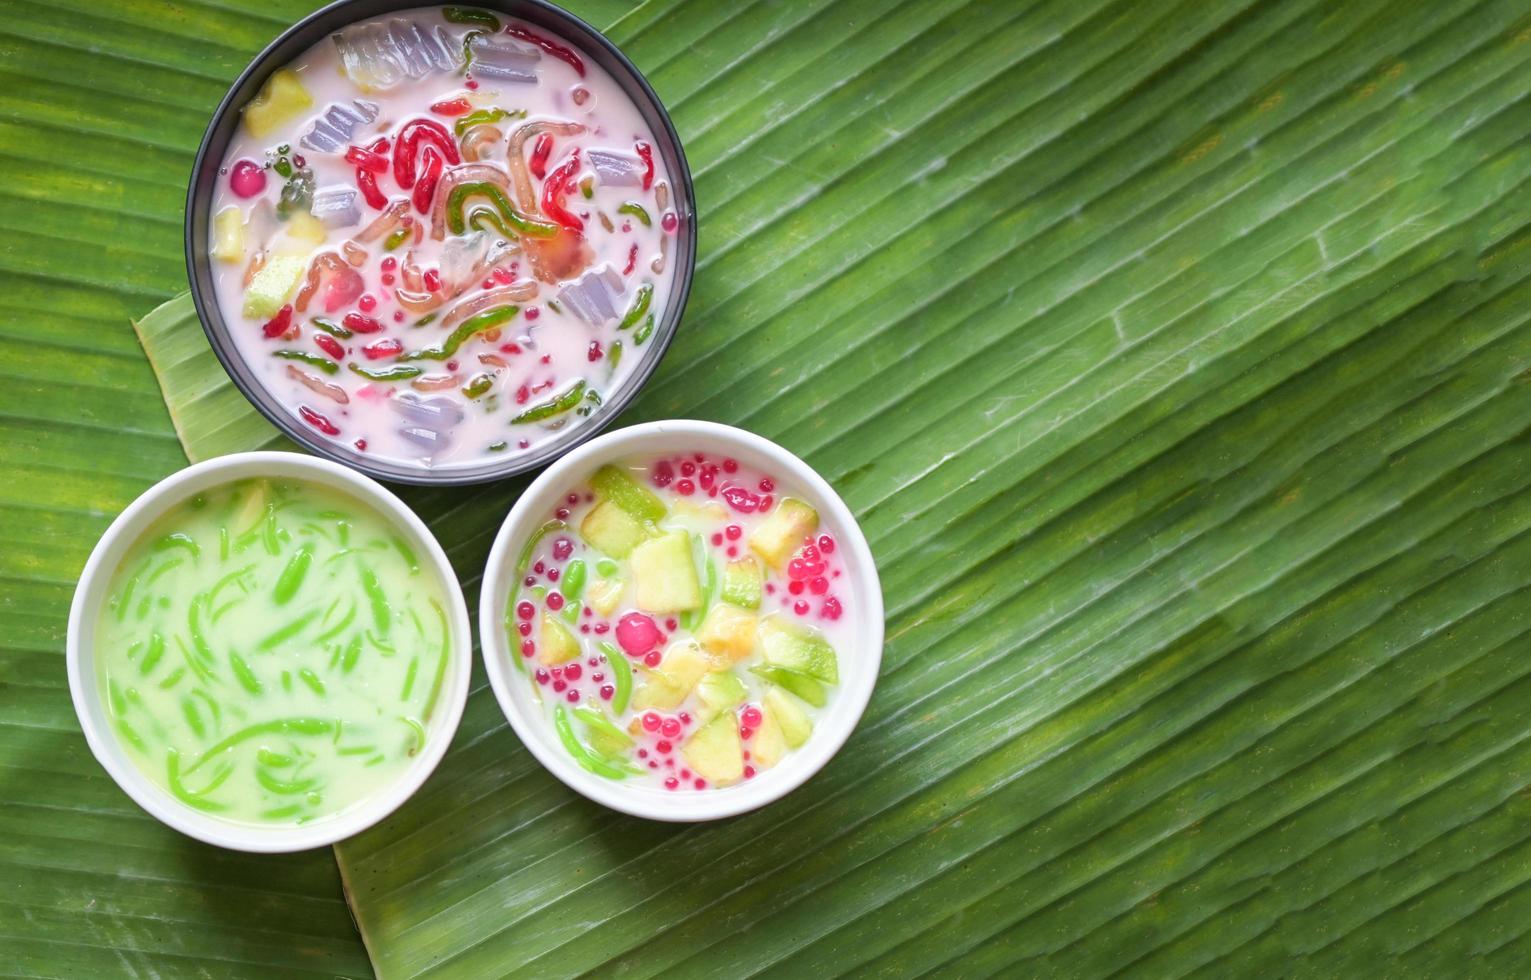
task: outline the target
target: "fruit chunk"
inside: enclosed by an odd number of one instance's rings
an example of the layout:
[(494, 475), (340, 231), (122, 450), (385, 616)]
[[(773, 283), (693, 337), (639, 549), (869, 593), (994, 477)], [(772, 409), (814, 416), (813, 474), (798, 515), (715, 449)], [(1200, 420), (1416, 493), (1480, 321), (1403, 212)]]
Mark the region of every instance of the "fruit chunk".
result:
[(682, 753), (690, 767), (701, 777), (716, 785), (726, 784), (737, 780), (743, 776), (743, 749), (740, 740), (736, 720), (731, 712), (724, 712), (697, 730), (681, 747)]
[(751, 549), (771, 566), (778, 569), (783, 568), (791, 556), (818, 527), (819, 519), (816, 510), (808, 504), (794, 498), (784, 498), (776, 508), (752, 533), (749, 540)]
[(838, 684), (837, 657), (832, 646), (817, 633), (801, 631), (785, 624), (777, 617), (771, 617), (760, 624), (760, 635), (764, 650), (764, 661), (769, 665), (797, 672), (831, 685)]
[(295, 290), (305, 270), (306, 262), (302, 256), (279, 256), (271, 257), (254, 277), (245, 292), (242, 312), (245, 317), (255, 319), (268, 319), (276, 314)]
[(244, 124), (254, 137), (262, 137), (274, 131), (313, 105), (313, 99), (303, 85), (297, 72), (287, 67), (274, 72), (256, 96), (242, 109)]
[(778, 667), (759, 666), (750, 668), (751, 672), (816, 707), (821, 707), (827, 702), (827, 695), (823, 685), (817, 680), (804, 674)]
[(780, 689), (774, 687), (767, 690), (764, 700), (764, 709), (779, 725), (785, 741), (788, 746), (795, 749), (805, 743), (812, 731), (812, 723), (805, 712), (789, 697)]
[(739, 677), (730, 671), (715, 671), (705, 675), (696, 686), (696, 693), (702, 707), (701, 718), (704, 723), (721, 712), (728, 711), (744, 702), (748, 694), (745, 684)]
[(579, 530), (586, 542), (598, 550), (615, 558), (626, 558), (636, 546), (649, 538), (649, 532), (642, 522), (609, 500), (602, 500), (582, 520)]
[(288, 236), (308, 244), (318, 244), (323, 242), (327, 236), (328, 232), (324, 225), (310, 214), (306, 212), (300, 212), (292, 215), (286, 223), (285, 230)]
[(245, 253), (244, 219), (241, 211), (238, 207), (231, 205), (219, 211), (214, 218), (214, 245), (212, 249), (212, 256), (221, 262), (230, 263), (237, 263), (243, 260)]
[(758, 609), (762, 600), (764, 572), (758, 560), (750, 556), (727, 562), (724, 573), (721, 594), (722, 601), (746, 609)]
[(690, 535), (683, 531), (673, 531), (645, 541), (632, 550), (629, 561), (636, 589), (636, 603), (640, 609), (657, 613), (680, 612), (698, 607), (703, 599), (694, 562)]
[(544, 665), (557, 665), (576, 658), (581, 654), (579, 642), (568, 628), (551, 615), (544, 613), (542, 617), (538, 646), (540, 650), (539, 659)]
[(620, 604), (624, 586), (620, 579), (597, 579), (586, 586), (585, 595), (587, 601), (597, 614), (603, 617), (609, 617)]
[(756, 648), (758, 619), (757, 614), (726, 604), (717, 604), (710, 609), (697, 632), (697, 638), (708, 651), (730, 660), (736, 661), (749, 655)]
[(613, 759), (620, 759), (634, 744), (634, 739), (599, 712), (583, 707), (574, 709), (574, 714), (585, 726), (590, 747), (602, 756)]
[(668, 711), (678, 708), (704, 674), (711, 670), (713, 664), (695, 641), (687, 639), (674, 642), (665, 651), (658, 667), (644, 671), (647, 679), (634, 696), (633, 705), (636, 710), (652, 708)]
[(751, 742), (751, 759), (757, 767), (763, 769), (773, 767), (786, 752), (786, 743), (783, 731), (773, 712), (768, 707), (761, 710), (761, 722), (755, 730)]
[(614, 503), (640, 521), (657, 522), (666, 515), (666, 509), (660, 498), (637, 483), (629, 473), (613, 465), (607, 465), (600, 468), (591, 479), (591, 485), (601, 497)]

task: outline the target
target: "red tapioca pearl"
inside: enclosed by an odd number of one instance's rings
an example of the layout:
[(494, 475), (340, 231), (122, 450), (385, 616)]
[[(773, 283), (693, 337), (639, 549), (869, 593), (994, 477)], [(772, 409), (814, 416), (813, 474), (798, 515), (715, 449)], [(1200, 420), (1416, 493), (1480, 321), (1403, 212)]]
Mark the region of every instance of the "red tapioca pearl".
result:
[(724, 472), (732, 474), (738, 471), (738, 462), (732, 458), (725, 458), (722, 463), (722, 468)]
[(637, 757), (641, 759), (645, 759), (648, 757), (648, 753), (647, 749), (643, 748), (639, 748), (636, 753)]
[(689, 477), (695, 475), (696, 471), (696, 466), (694, 462), (688, 460), (681, 463), (680, 468), (681, 475)]
[(774, 497), (769, 494), (765, 494), (760, 499), (758, 512), (765, 513), (771, 510), (774, 504)]
[(722, 546), (724, 539), (724, 535), (720, 532), (714, 532), (711, 538), (712, 544), (715, 546)]
[(834, 552), (835, 548), (835, 540), (827, 533), (819, 536), (817, 543), (820, 550), (823, 554), (830, 554)]
[(683, 767), (679, 772), (680, 779), (685, 780), (691, 779), (691, 774), (689, 770)]
[(662, 755), (668, 755), (672, 752), (673, 748), (672, 744), (666, 740), (661, 740), (655, 743), (656, 750)]
[(742, 753), (742, 759), (746, 761), (750, 760), (751, 756), (748, 750), (744, 750)]
[(566, 697), (567, 701), (571, 703), (578, 703), (581, 698), (580, 692), (576, 689), (571, 689), (567, 692)]
[(644, 714), (641, 718), (641, 726), (644, 730), (652, 733), (659, 731), (662, 720), (656, 712), (650, 711)]
[(698, 482), (702, 488), (710, 491), (714, 488), (716, 478), (715, 473), (710, 470), (705, 470), (698, 476)]
[(765, 590), (767, 594), (775, 594), (775, 587), (773, 583), (767, 583), (765, 586)]
[(530, 446), (530, 439), (523, 438), (518, 441), (518, 448), (525, 449)]
[(523, 656), (530, 657), (534, 655), (535, 651), (535, 643), (530, 639), (526, 639), (522, 641), (520, 648)]
[(358, 300), (358, 307), (364, 312), (371, 312), (377, 307), (377, 299), (370, 294), (364, 294)]
[(555, 679), (552, 683), (553, 690), (556, 692), (561, 693), (568, 688), (568, 683), (560, 679)]
[(748, 779), (752, 778), (756, 775), (756, 771), (754, 767), (750, 765), (745, 765), (743, 772), (744, 778)]
[(691, 480), (683, 478), (676, 482), (675, 487), (676, 492), (683, 496), (691, 496), (695, 491), (695, 485)]
[(672, 758), (666, 758), (664, 761), (664, 766), (671, 769), (675, 769), (675, 760)]
[(709, 497), (715, 498), (718, 494), (718, 487), (715, 485), (707, 488), (707, 493)]
[(583, 500), (587, 503), (593, 503), (595, 498), (593, 493), (586, 493)]
[(518, 633), (523, 636), (530, 636), (532, 631), (532, 623), (523, 621), (517, 624)]
[(576, 662), (566, 665), (564, 673), (565, 678), (571, 681), (578, 680), (582, 675), (582, 669), (580, 664)]
[[(517, 404), (525, 404), (530, 398), (530, 390), (527, 385), (523, 384), (518, 387), (515, 396), (515, 400)], [(523, 442), (530, 443), (526, 440), (522, 440)]]
[(809, 589), (812, 594), (821, 596), (827, 593), (829, 586), (828, 580), (822, 576), (818, 576), (809, 581)]
[(591, 608), (587, 606), (582, 610), (582, 615), (588, 618), (593, 616), (593, 612)]
[(546, 604), (549, 609), (556, 612), (564, 607), (564, 597), (557, 591), (549, 593), (546, 599)]
[(539, 575), (544, 574), (546, 570), (545, 564), (540, 559), (533, 564), (533, 572)]
[(698, 452), (693, 455), (693, 459), (698, 463), (705, 462), (706, 458), (705, 453)]
[(841, 604), (836, 597), (832, 596), (825, 600), (822, 608), (822, 612), (825, 617), (831, 620), (838, 620), (843, 613)]
[(678, 620), (673, 617), (666, 619), (666, 629), (672, 632), (678, 629)]
[(354, 443), (355, 448), (359, 451), (366, 451), (367, 447), (367, 441), (364, 439), (357, 439)]
[(793, 611), (800, 616), (806, 616), (809, 610), (809, 604), (804, 600), (797, 600), (793, 605)]
[[(595, 624), (594, 629), (594, 633), (598, 635), (603, 635), (608, 632), (610, 627), (608, 623), (603, 622)], [(590, 611), (587, 607), (586, 612), (589, 613)]]
[(423, 275), (424, 284), (428, 292), (436, 292), (440, 291), (442, 285), (439, 270), (432, 268), (425, 271)]
[(604, 657), (598, 658), (594, 656), (589, 656), (586, 660), (587, 665), (593, 668), (597, 667), (604, 661)]
[(548, 670), (539, 667), (535, 672), (534, 677), (539, 685), (545, 685), (549, 684), (551, 679)]
[(548, 581), (556, 582), (559, 580), (561, 573), (558, 568), (550, 568), (547, 574)]
[(773, 493), (775, 488), (773, 481), (769, 478), (762, 478), (757, 485), (761, 493)]
[(380, 265), (381, 269), (386, 272), (392, 272), (397, 266), (397, 259), (392, 256), (385, 256)]
[(731, 558), (737, 557), (738, 553), (738, 547), (731, 545), (727, 549), (727, 556)]
[(599, 684), (605, 680), (605, 673), (598, 671), (592, 672), (591, 678), (592, 682)]
[(561, 536), (554, 541), (553, 548), (553, 556), (555, 560), (562, 561), (566, 560), (572, 555), (573, 547), (573, 543), (569, 538)]
[(740, 718), (743, 724), (748, 727), (753, 728), (758, 728), (762, 721), (762, 714), (758, 707), (751, 705), (742, 710)]
[(531, 588), (537, 584), (535, 576), (528, 575), (523, 580), (524, 587)]
[(581, 634), (590, 634), (590, 628), (589, 624), (582, 624), (578, 627)]
[[(394, 322), (401, 323), (404, 321), (405, 317), (403, 311), (394, 311), (393, 318)], [(384, 277), (390, 279), (392, 277)]]
[(651, 769), (658, 769), (658, 762), (651, 760), (648, 763), (648, 767)]
[(788, 591), (793, 595), (801, 595), (804, 590), (804, 582), (800, 580), (794, 580), (788, 583)]
[(565, 520), (570, 516), (570, 512), (568, 508), (560, 507), (555, 512), (555, 517), (560, 520)]
[(674, 468), (670, 462), (662, 460), (656, 464), (651, 474), (651, 482), (656, 486), (662, 488), (668, 486), (674, 479)]
[(520, 620), (531, 620), (535, 615), (535, 608), (531, 602), (523, 600), (517, 604), (517, 615)]
[(674, 738), (678, 736), (682, 729), (680, 722), (674, 718), (665, 718), (661, 724), (661, 734), (668, 738)]
[(604, 349), (599, 341), (592, 340), (589, 344), (587, 350), (587, 361), (592, 363), (600, 361), (604, 355)]
[(742, 526), (735, 524), (730, 524), (725, 528), (724, 532), (727, 539), (733, 541), (739, 540), (742, 535)]
[[(811, 543), (807, 543), (800, 551), (799, 555), (805, 563), (811, 563), (818, 562), (820, 559), (819, 549)], [(806, 539), (811, 542), (812, 538)]]
[(707, 784), (705, 780), (700, 778), (694, 779), (693, 785), (696, 790), (702, 790), (706, 788)]
[(523, 315), (527, 321), (534, 321), (540, 317), (540, 309), (534, 306), (527, 309)]
[(651, 668), (658, 667), (662, 659), (660, 652), (656, 650), (645, 655), (644, 660), (645, 665)]
[(739, 734), (741, 739), (747, 741), (753, 736), (753, 729), (747, 728), (741, 728)]
[(571, 493), (566, 496), (566, 503), (572, 506), (577, 505), (580, 500), (579, 493)]
[(679, 780), (673, 776), (669, 776), (664, 781), (664, 789), (673, 791), (677, 789), (679, 785)]
[(551, 668), (551, 674), (555, 677), (562, 677), (564, 669), (564, 667), (560, 665), (561, 666), (555, 666)]

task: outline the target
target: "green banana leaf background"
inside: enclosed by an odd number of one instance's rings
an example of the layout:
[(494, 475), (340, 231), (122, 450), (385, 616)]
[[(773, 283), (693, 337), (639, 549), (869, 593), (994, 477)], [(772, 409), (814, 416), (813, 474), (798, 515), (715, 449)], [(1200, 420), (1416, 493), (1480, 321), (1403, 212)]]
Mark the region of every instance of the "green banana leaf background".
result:
[[(0, 974), (63, 976), (747, 975), (1527, 975), (1531, 968), (1531, 17), (1523, 3), (876, 0), (583, 0), (569, 5), (626, 48), (669, 104), (695, 170), (701, 242), (694, 295), (674, 347), (626, 421), (677, 416), (725, 420), (776, 439), (817, 466), (856, 511), (880, 561), (889, 619), (882, 679), (858, 732), (825, 771), (780, 803), (734, 820), (689, 827), (635, 821), (585, 801), (540, 769), (508, 729), (479, 671), (455, 746), (419, 795), (380, 827), (330, 850), (276, 858), (222, 852), (179, 837), (136, 809), (89, 756), (70, 705), (62, 662), (68, 602), (94, 538), (145, 487), (191, 460), (277, 442), (220, 373), (185, 298), (179, 222), (191, 158), (211, 110), (248, 58), (311, 5), (297, 0), (0, 1), (0, 460)], [(405, 492), (445, 544), (470, 596), (519, 480), (474, 489)]]

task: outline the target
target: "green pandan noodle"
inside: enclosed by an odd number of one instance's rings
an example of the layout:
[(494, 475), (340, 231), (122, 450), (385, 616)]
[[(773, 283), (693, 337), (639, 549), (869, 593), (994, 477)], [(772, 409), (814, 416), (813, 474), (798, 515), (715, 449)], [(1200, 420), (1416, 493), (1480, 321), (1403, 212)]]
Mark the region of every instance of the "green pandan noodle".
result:
[(245, 480), (209, 490), (171, 509), (133, 545), (115, 570), (96, 631), (96, 675), (113, 728), (129, 757), (154, 782), (184, 805), (232, 821), (263, 824), (301, 824), (343, 811), (397, 778), (425, 744), (446, 676), (450, 641), (443, 586), (371, 506), (328, 489), (293, 481)]

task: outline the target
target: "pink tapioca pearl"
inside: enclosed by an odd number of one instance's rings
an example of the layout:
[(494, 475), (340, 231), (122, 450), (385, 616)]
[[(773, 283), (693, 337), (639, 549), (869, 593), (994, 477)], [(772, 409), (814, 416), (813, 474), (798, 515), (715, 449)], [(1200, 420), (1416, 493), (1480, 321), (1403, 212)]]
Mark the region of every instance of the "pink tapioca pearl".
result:
[(664, 787), (668, 790), (672, 791), (677, 789), (679, 785), (679, 780), (673, 776), (669, 776), (664, 781)]
[(523, 585), (528, 588), (534, 587), (537, 583), (536, 577), (529, 575), (523, 579)]
[(730, 545), (727, 549), (727, 556), (734, 559), (738, 554), (738, 550), (737, 546)]
[(812, 594), (821, 596), (827, 593), (829, 586), (828, 580), (821, 575), (810, 580), (808, 584), (809, 590)]
[(690, 770), (683, 768), (679, 772), (679, 777), (683, 780), (689, 780), (691, 777)]
[(806, 616), (809, 610), (809, 604), (803, 600), (797, 600), (793, 605), (793, 611), (800, 616)]
[(711, 537), (712, 544), (715, 546), (722, 546), (724, 539), (724, 535), (720, 532), (715, 532)]
[(531, 635), (532, 629), (532, 623), (524, 621), (517, 624), (518, 631), (523, 637)]
[(730, 524), (725, 528), (724, 533), (727, 539), (731, 541), (736, 541), (740, 539), (742, 535), (742, 526), (735, 524)]
[(555, 517), (560, 520), (565, 520), (570, 516), (570, 512), (567, 508), (561, 507), (555, 510)]
[(822, 608), (822, 612), (825, 617), (831, 620), (838, 620), (843, 613), (841, 604), (836, 597), (832, 596), (825, 600)]
[(571, 506), (578, 505), (580, 498), (577, 493), (570, 493), (566, 498), (566, 502)]
[(609, 701), (614, 698), (615, 690), (614, 686), (610, 685), (604, 685), (599, 689), (600, 697), (604, 700)]
[(689, 713), (682, 711), (679, 716), (679, 720), (682, 725), (691, 725), (692, 719)]
[(561, 593), (555, 591), (548, 594), (545, 601), (549, 609), (556, 612), (561, 609), (564, 605), (565, 600)]
[(567, 701), (571, 703), (577, 703), (580, 699), (580, 692), (576, 689), (571, 689), (567, 692), (566, 697)]
[(758, 487), (761, 493), (774, 493), (774, 482), (769, 478), (762, 478), (759, 482)]
[(645, 655), (643, 659), (646, 666), (653, 668), (658, 667), (662, 661), (662, 656), (660, 652), (656, 650)]
[(738, 464), (737, 461), (731, 458), (725, 458), (722, 463), (722, 469), (727, 473), (731, 474), (737, 472), (738, 468)]
[[(603, 622), (595, 624), (594, 631), (597, 635), (602, 635), (608, 632), (609, 628), (609, 624)], [(586, 612), (591, 612), (587, 607)]]
[(740, 729), (739, 735), (742, 740), (749, 740), (753, 734), (753, 729), (745, 727)]
[(672, 752), (673, 748), (672, 744), (666, 740), (659, 740), (655, 746), (656, 750), (662, 755), (668, 755)]
[(794, 580), (788, 583), (788, 591), (793, 595), (800, 595), (804, 590), (804, 582), (800, 580)]
[(835, 548), (835, 543), (833, 538), (828, 534), (822, 534), (818, 539), (818, 546), (821, 552), (825, 554), (830, 554), (834, 552)]
[(665, 628), (672, 632), (678, 629), (678, 620), (672, 617), (667, 619)]
[(644, 730), (650, 732), (657, 732), (662, 724), (662, 720), (656, 712), (650, 711), (644, 714), (641, 718), (641, 725)]
[(661, 461), (655, 465), (651, 475), (651, 481), (655, 486), (663, 488), (673, 482), (675, 476), (674, 469), (671, 463), (667, 461)]
[(693, 476), (696, 472), (696, 464), (689, 460), (681, 463), (680, 472), (682, 476)]
[(561, 574), (559, 569), (555, 568), (550, 568), (547, 573), (547, 577), (549, 581), (556, 582), (559, 580)]
[(558, 537), (553, 544), (553, 556), (555, 560), (562, 561), (566, 560), (572, 555), (573, 547), (573, 543), (568, 537)]
[(522, 600), (517, 606), (517, 615), (520, 620), (531, 620), (535, 615), (535, 608), (531, 602)]
[(550, 681), (550, 677), (549, 673), (546, 669), (538, 668), (535, 672), (535, 679), (539, 685), (547, 685)]
[(683, 496), (691, 496), (695, 491), (695, 484), (689, 479), (683, 478), (676, 482), (675, 487), (676, 492)]
[(632, 612), (623, 616), (619, 621), (616, 628), (616, 637), (619, 644), (625, 652), (631, 656), (637, 656), (652, 650), (659, 643), (660, 631), (652, 618), (641, 613)]
[(679, 721), (674, 718), (665, 718), (661, 724), (661, 734), (668, 738), (675, 738), (681, 733), (682, 727)]
[(700, 778), (694, 779), (693, 785), (696, 790), (702, 790), (706, 788), (706, 781)]
[(752, 778), (756, 775), (756, 771), (752, 765), (746, 765), (743, 770), (744, 778), (748, 779)]
[(760, 513), (765, 513), (770, 511), (774, 504), (774, 497), (770, 494), (765, 494), (760, 499), (758, 509)]
[(758, 707), (751, 705), (743, 710), (740, 717), (743, 724), (751, 728), (758, 728), (762, 720), (762, 714)]
[(651, 760), (648, 763), (648, 768), (653, 769), (657, 769), (658, 765), (657, 761)]
[(565, 678), (571, 681), (578, 680), (582, 674), (582, 669), (579, 663), (569, 663), (565, 668), (564, 674)]
[(535, 651), (535, 642), (529, 639), (522, 641), (520, 649), (524, 657), (530, 657), (534, 655)]
[(637, 757), (641, 759), (645, 759), (648, 757), (648, 753), (647, 749), (639, 748), (636, 753)]
[(579, 628), (581, 634), (589, 634), (591, 631), (589, 624), (581, 624)]
[(563, 679), (557, 679), (552, 682), (552, 687), (555, 692), (561, 693), (568, 688), (568, 684)]
[(546, 572), (546, 567), (543, 561), (537, 560), (533, 566), (534, 573), (541, 575)]

